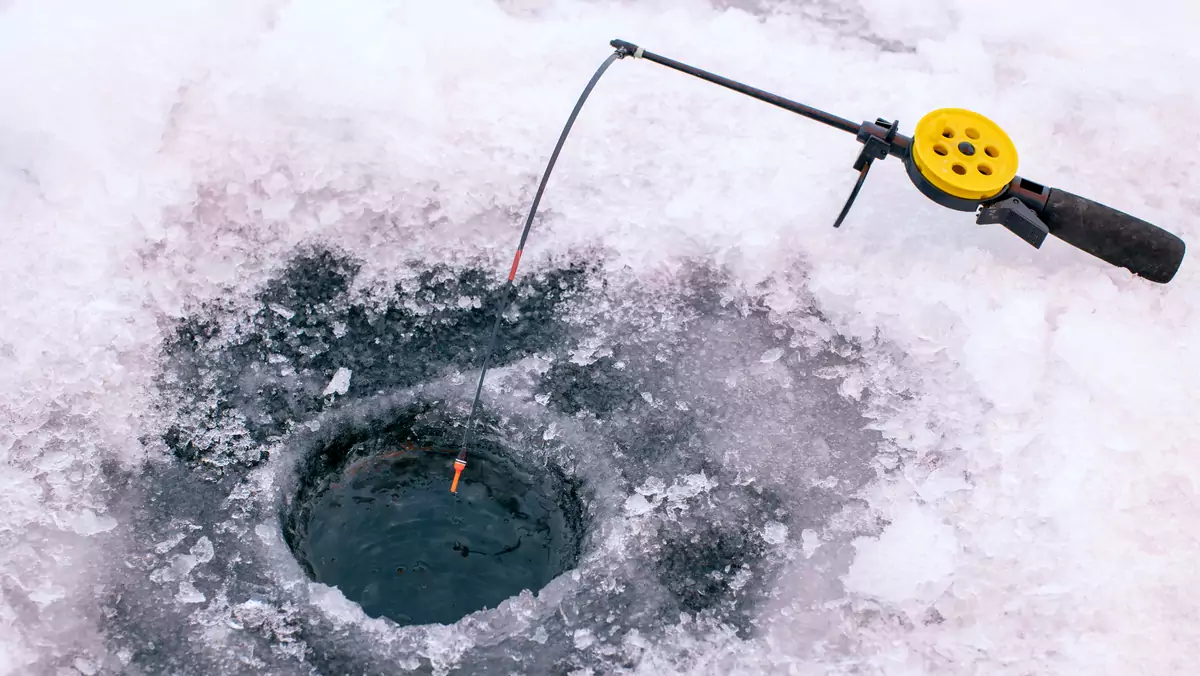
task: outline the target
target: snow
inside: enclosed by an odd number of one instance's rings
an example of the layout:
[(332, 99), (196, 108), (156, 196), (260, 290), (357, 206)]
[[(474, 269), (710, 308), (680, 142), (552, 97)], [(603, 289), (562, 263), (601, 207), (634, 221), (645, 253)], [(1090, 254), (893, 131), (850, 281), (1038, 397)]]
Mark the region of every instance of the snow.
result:
[[(1200, 234), (1200, 164), (1184, 150), (1200, 146), (1194, 3), (1011, 2), (1003, 8), (960, 0), (872, 3), (473, 1), (394, 3), (91, 3), (12, 0), (0, 4), (0, 435), (0, 674), (100, 672), (131, 657), (108, 643), (98, 588), (120, 573), (136, 512), (119, 501), (123, 474), (166, 465), (157, 374), (171, 323), (201, 305), (249, 297), (299, 246), (322, 240), (363, 258), (362, 292), (409, 280), (413, 256), (505, 272), (521, 219), (565, 115), (615, 37), (859, 120), (885, 116), (909, 130), (928, 109), (955, 105), (979, 110), (1003, 125), (1021, 149), (1021, 174), (1110, 204), (1167, 227), (1194, 245)], [(1135, 279), (1051, 238), (1040, 251), (918, 195), (894, 160), (879, 163), (842, 228), (829, 228), (853, 181), (851, 138), (646, 62), (615, 63), (591, 97), (560, 159), (523, 262), (530, 274), (556, 254), (594, 250), (605, 271), (638, 275), (651, 290), (695, 258), (721, 265), (743, 286), (765, 290), (771, 316), (818, 343), (839, 335), (859, 346), (850, 366), (822, 366), (886, 438), (877, 477), (848, 496), (866, 501), (829, 521), (763, 533), (769, 542), (804, 553), (787, 561), (753, 639), (683, 622), (648, 646), (633, 632), (627, 642), (644, 673), (1187, 673), (1200, 649), (1200, 499), (1200, 389), (1200, 281), (1192, 255), (1166, 287)], [(196, 586), (231, 566), (209, 533), (152, 533), (153, 577), (181, 604), (215, 612), (221, 602)], [(722, 487), (703, 474), (648, 478), (640, 491), (619, 498), (629, 516), (643, 517), (663, 503), (678, 513)], [(844, 477), (816, 472), (796, 450), (738, 443), (747, 474), (770, 464), (843, 491)], [(728, 375), (733, 385), (774, 382), (794, 353), (747, 343), (738, 347), (757, 370)], [(280, 608), (238, 606), (290, 653), (295, 627)], [(257, 524), (246, 540), (281, 548), (274, 522)], [(588, 342), (572, 357), (581, 365), (605, 356), (609, 345)], [(339, 366), (323, 392), (346, 395), (352, 370)], [(595, 629), (571, 630), (579, 649), (599, 646)], [(770, 431), (790, 423), (773, 408), (759, 422)], [(277, 318), (300, 317), (307, 309), (274, 303)], [(345, 603), (327, 594), (331, 614), (351, 618)], [(271, 580), (296, 585), (280, 564)], [(876, 522), (878, 535), (851, 535)], [(811, 300), (823, 318), (799, 311)]]
[(937, 520), (936, 516), (914, 504), (909, 504), (892, 514), (892, 521), (878, 538), (860, 538), (855, 541), (856, 557), (844, 580), (848, 590), (870, 596), (900, 607), (912, 604), (919, 608), (939, 598), (953, 582), (955, 555), (961, 549), (952, 529)]

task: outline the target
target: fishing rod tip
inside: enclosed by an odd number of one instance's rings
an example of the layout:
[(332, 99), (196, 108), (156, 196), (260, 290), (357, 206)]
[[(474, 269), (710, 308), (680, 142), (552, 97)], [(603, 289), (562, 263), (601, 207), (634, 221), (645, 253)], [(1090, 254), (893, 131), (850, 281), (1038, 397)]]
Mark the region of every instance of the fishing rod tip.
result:
[(454, 474), (450, 490), (453, 494), (457, 492), (457, 488), (462, 472), (466, 466), (466, 462), (457, 458), (454, 462)]
[(614, 39), (610, 41), (610, 46), (614, 47), (623, 56), (634, 56), (635, 58), (640, 57), (643, 52), (641, 48), (634, 44), (620, 39)]

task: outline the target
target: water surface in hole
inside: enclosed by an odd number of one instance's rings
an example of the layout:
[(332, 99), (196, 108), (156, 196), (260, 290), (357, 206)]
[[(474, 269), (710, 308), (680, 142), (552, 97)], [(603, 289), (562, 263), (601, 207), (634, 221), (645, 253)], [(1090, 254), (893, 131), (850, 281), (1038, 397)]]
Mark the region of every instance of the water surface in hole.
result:
[(373, 617), (386, 616), (401, 624), (451, 623), (477, 610), (496, 607), (507, 598), (528, 590), (536, 593), (558, 575), (574, 566), (578, 556), (579, 536), (570, 489), (551, 472), (523, 466), (495, 446), (486, 444), (473, 448), (457, 494), (450, 493), (452, 451), (373, 438), (350, 450), (349, 461), (308, 498), (307, 519), (293, 548), (317, 581), (336, 587)]

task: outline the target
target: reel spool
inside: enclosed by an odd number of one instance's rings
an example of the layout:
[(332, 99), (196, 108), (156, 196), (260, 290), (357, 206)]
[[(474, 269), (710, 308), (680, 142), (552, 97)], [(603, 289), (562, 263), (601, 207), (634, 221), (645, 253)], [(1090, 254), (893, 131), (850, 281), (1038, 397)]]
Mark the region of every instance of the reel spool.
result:
[(1018, 154), (1013, 142), (999, 125), (979, 113), (959, 108), (945, 108), (932, 111), (919, 120), (914, 131), (906, 164), (910, 178), (920, 191), (935, 202), (952, 209), (973, 212), (985, 201), (1001, 194), (1016, 177)]

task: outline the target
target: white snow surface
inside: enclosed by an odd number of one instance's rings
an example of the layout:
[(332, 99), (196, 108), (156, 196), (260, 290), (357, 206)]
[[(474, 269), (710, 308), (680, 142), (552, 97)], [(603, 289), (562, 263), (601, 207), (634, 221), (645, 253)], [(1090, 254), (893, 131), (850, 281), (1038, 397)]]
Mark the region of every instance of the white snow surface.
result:
[[(1192, 2), (863, 2), (577, 2), (550, 0), (325, 3), (308, 1), (96, 3), (0, 1), (0, 665), (2, 674), (21, 674), (50, 659), (90, 674), (103, 641), (91, 583), (112, 544), (102, 463), (162, 462), (152, 380), (168, 323), (192, 305), (261, 283), (301, 242), (330, 241), (367, 260), (363, 284), (395, 278), (411, 251), (453, 262), (483, 258), (501, 275), (549, 151), (574, 100), (616, 37), (849, 117), (898, 119), (907, 131), (929, 109), (953, 105), (979, 110), (1003, 125), (1021, 149), (1021, 175), (1108, 203), (1171, 229), (1193, 245), (1200, 233), (1200, 106), (1199, 10)], [(790, 612), (810, 592), (801, 570), (821, 553), (818, 534), (779, 540), (798, 553), (775, 593), (761, 636), (648, 645), (639, 668), (648, 673), (1055, 674), (1171, 674), (1191, 672), (1200, 649), (1200, 387), (1200, 271), (1191, 253), (1169, 286), (1138, 280), (1052, 238), (1037, 252), (1001, 229), (976, 227), (969, 215), (942, 209), (915, 191), (894, 159), (878, 164), (844, 227), (829, 227), (853, 181), (851, 137), (649, 63), (615, 63), (584, 109), (557, 167), (523, 265), (534, 268), (551, 253), (591, 247), (611, 266), (669, 275), (684, 257), (705, 256), (771, 291), (771, 310), (786, 317), (802, 286), (842, 335), (863, 343), (868, 365), (845, 396), (871, 395), (873, 420), (906, 458), (900, 475), (872, 483), (864, 495), (889, 528), (859, 543), (837, 598), (893, 617), (812, 628), (810, 615)], [(813, 631), (852, 639), (855, 659), (798, 648)], [(215, 555), (208, 541), (189, 534), (179, 560), (201, 565)], [(184, 576), (181, 602), (205, 600)]]

